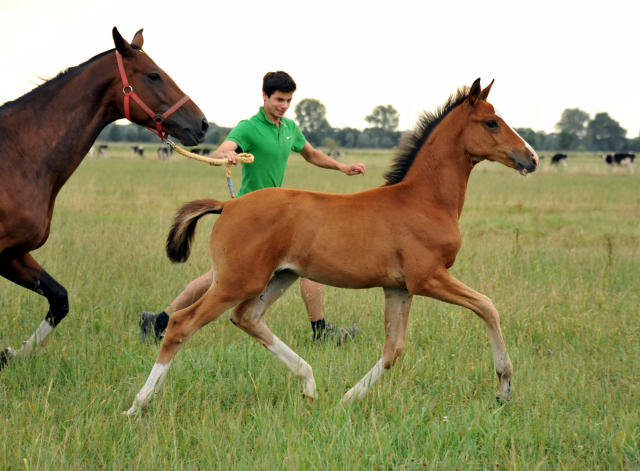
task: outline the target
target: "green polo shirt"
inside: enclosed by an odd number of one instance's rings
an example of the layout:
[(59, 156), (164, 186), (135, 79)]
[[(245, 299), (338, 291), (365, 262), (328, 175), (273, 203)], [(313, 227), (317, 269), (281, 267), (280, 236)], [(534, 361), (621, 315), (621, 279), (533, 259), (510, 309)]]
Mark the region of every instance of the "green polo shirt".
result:
[(274, 187), (281, 187), (283, 180), (289, 156), (291, 151), (300, 152), (304, 147), (306, 140), (297, 124), (292, 120), (284, 117), (280, 119), (280, 128), (267, 118), (261, 106), (258, 113), (249, 119), (240, 121), (230, 133), (226, 139), (237, 143), (242, 152), (254, 154), (254, 162), (250, 164), (242, 164), (242, 176), (241, 187), (237, 195), (238, 197), (259, 189)]

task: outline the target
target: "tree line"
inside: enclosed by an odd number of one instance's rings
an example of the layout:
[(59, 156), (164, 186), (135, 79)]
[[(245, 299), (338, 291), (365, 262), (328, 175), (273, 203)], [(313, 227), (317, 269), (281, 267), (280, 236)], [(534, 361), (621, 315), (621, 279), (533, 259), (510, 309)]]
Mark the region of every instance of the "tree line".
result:
[[(326, 106), (316, 99), (307, 98), (300, 101), (294, 108), (295, 119), (306, 138), (312, 145), (332, 148), (371, 148), (390, 149), (397, 145), (402, 133), (398, 131), (399, 113), (392, 105), (378, 105), (364, 119), (370, 126), (362, 130), (350, 127), (335, 128), (330, 125), (326, 117)], [(514, 128), (532, 147), (538, 150), (578, 151), (635, 151), (640, 152), (640, 136), (629, 140), (626, 136), (627, 131), (606, 112), (598, 113), (592, 118), (584, 111), (577, 108), (564, 110), (555, 128), (557, 132), (547, 134), (543, 131), (535, 131), (530, 128)], [(130, 124), (124, 126), (111, 123), (100, 133), (99, 140), (115, 142), (157, 142), (157, 136), (141, 126)], [(216, 146), (224, 140), (231, 130), (210, 121), (205, 143)]]
[(581, 151), (611, 152), (630, 151), (640, 151), (640, 132), (638, 137), (630, 139), (626, 137), (627, 131), (606, 112), (597, 113), (593, 118), (586, 112), (577, 108), (564, 110), (559, 121), (555, 126), (556, 133), (547, 134), (542, 131), (535, 131), (529, 128), (516, 128), (517, 132), (536, 150)]
[[(294, 107), (295, 119), (307, 140), (314, 146), (323, 146), (331, 148), (376, 148), (389, 149), (397, 145), (402, 133), (398, 131), (399, 113), (392, 105), (378, 105), (365, 119), (371, 126), (363, 130), (348, 127), (344, 128), (333, 128), (326, 119), (326, 107), (318, 99), (303, 99)], [(98, 138), (103, 141), (118, 142), (157, 142), (158, 137), (145, 128), (131, 123), (124, 125), (118, 125), (112, 123), (103, 129)], [(218, 145), (226, 138), (232, 128), (222, 127), (213, 122), (209, 122), (209, 129), (205, 140), (205, 144)]]

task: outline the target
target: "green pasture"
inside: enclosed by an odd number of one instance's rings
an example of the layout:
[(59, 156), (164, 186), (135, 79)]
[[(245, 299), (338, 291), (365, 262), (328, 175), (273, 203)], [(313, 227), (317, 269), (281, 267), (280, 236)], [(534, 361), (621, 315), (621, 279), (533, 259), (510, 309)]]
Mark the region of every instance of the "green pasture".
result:
[[(384, 339), (382, 290), (350, 291), (327, 287), (325, 294), (326, 319), (339, 324), (357, 324), (362, 332), (356, 341), (344, 346), (309, 343), (310, 328), (297, 284), (269, 311), (268, 322), (274, 332), (313, 366), (320, 398), (312, 408), (305, 405), (298, 382), (270, 353), (227, 321), (226, 315), (197, 333), (177, 355), (163, 388), (147, 414), (134, 420), (123, 416), (153, 367), (159, 346), (139, 343), (137, 322), (140, 310), (161, 310), (192, 279), (209, 270), (208, 237), (216, 216), (201, 219), (190, 261), (183, 265), (172, 265), (164, 254), (164, 242), (175, 210), (182, 204), (202, 197), (228, 198), (223, 169), (178, 157), (161, 163), (152, 146), (146, 146), (146, 159), (130, 158), (128, 148), (111, 146), (109, 159), (87, 158), (60, 193), (48, 242), (34, 256), (69, 291), (71, 311), (46, 348), (31, 357), (17, 360), (0, 374), (0, 470), (45, 470), (216, 469), (251, 470), (480, 470), (640, 470), (640, 175), (623, 168), (614, 173), (594, 154), (569, 154), (568, 168), (553, 168), (543, 159), (540, 170), (526, 178), (496, 163), (481, 163), (471, 175), (461, 226), (463, 245), (452, 273), (469, 286), (490, 297), (501, 314), (503, 332), (514, 367), (513, 401), (502, 407), (493, 398), (498, 387), (488, 338), (482, 321), (462, 308), (423, 298), (414, 300), (405, 354), (361, 402), (347, 408), (339, 400), (380, 358)], [(392, 154), (386, 151), (348, 151), (343, 161), (367, 163), (367, 175), (350, 177), (310, 166), (298, 155), (292, 156), (284, 184), (289, 187), (348, 193), (380, 185)], [(0, 347), (19, 347), (43, 319), (47, 304), (43, 298), (0, 279)], [(239, 189), (241, 170), (234, 168), (235, 187)]]

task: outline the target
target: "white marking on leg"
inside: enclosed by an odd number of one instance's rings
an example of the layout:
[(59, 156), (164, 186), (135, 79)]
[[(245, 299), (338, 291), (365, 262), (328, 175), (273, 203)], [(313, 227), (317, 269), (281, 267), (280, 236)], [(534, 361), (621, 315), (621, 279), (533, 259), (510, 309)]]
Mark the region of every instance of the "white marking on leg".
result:
[(15, 356), (23, 356), (31, 352), (36, 346), (40, 346), (44, 347), (48, 340), (47, 338), (53, 330), (53, 326), (45, 318), (35, 332), (28, 340), (24, 341), (20, 349), (16, 352)]
[(279, 358), (290, 370), (298, 380), (300, 380), (303, 386), (303, 394), (308, 397), (313, 398), (317, 398), (316, 385), (314, 378), (312, 369), (309, 364), (280, 340), (277, 336), (273, 335), (273, 344), (265, 347)]
[(172, 361), (166, 364), (155, 363), (147, 381), (135, 398), (132, 406), (128, 411), (124, 412), (125, 415), (132, 416), (136, 415), (139, 410), (144, 410), (153, 398), (154, 395), (158, 393), (161, 387)]
[(360, 401), (368, 391), (386, 371), (383, 365), (383, 359), (380, 359), (377, 364), (352, 388), (343, 396), (341, 403), (345, 404), (350, 402), (357, 398)]

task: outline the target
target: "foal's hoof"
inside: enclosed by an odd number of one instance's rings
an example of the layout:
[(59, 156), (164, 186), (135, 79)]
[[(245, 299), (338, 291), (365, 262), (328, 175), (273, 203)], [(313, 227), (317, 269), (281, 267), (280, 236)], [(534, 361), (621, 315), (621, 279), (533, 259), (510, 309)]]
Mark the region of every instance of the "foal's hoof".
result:
[(9, 360), (13, 359), (16, 355), (16, 353), (11, 347), (7, 347), (4, 351), (0, 352), (0, 370), (1, 370), (8, 364)]

